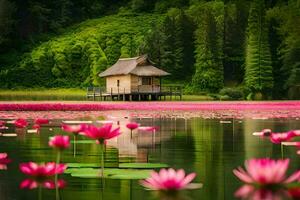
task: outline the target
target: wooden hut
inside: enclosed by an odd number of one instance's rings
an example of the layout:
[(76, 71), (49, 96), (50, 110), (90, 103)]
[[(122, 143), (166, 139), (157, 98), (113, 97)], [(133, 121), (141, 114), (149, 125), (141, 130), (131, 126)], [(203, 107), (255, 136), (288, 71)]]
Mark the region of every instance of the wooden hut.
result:
[(148, 59), (149, 58), (145, 55), (137, 57), (131, 58), (121, 58), (113, 65), (107, 69), (98, 76), (106, 78), (106, 93), (112, 95), (122, 95), (126, 95), (130, 98), (134, 95), (156, 95), (156, 97), (162, 92), (161, 87), (161, 77), (169, 75), (169, 73), (162, 70), (154, 66), (152, 62)]

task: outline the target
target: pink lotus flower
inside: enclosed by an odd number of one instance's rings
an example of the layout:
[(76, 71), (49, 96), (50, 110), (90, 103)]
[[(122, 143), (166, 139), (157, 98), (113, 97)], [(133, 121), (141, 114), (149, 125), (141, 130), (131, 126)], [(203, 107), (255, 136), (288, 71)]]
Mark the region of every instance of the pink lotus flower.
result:
[(246, 171), (243, 168), (239, 167), (238, 168), (233, 170), (233, 173), (242, 181), (248, 184), (257, 184), (261, 186), (280, 184), (285, 184), (290, 183), (299, 179), (300, 177), (300, 170), (294, 173), (288, 178), (285, 177), (289, 164), (289, 159), (277, 160), (278, 161), (274, 160), (268, 158), (265, 158), (261, 159), (252, 159), (245, 161)]
[(1, 120), (0, 120), (0, 127), (6, 126), (5, 125), (6, 122)]
[(38, 118), (34, 120), (34, 124), (42, 125), (43, 124), (49, 124), (49, 120), (44, 118)]
[[(21, 182), (20, 187), (22, 189), (34, 189), (41, 186), (42, 187), (49, 189), (55, 189), (56, 187), (55, 181), (51, 180), (47, 180), (39, 181), (32, 179), (26, 179)], [(60, 190), (66, 186), (66, 182), (62, 179), (60, 179), (57, 181), (57, 185)]]
[(34, 129), (35, 129), (39, 130), (41, 127), (39, 124), (35, 124), (31, 127)]
[(11, 161), (8, 157), (7, 153), (0, 153), (0, 170), (6, 170), (7, 168), (7, 163), (8, 165)]
[(292, 130), (291, 129), (290, 134), (295, 137), (296, 136), (300, 136), (300, 130)]
[(63, 131), (75, 134), (79, 134), (79, 133), (84, 131), (87, 127), (87, 125), (86, 124), (74, 125), (68, 125), (64, 124), (63, 123), (62, 128)]
[(145, 180), (140, 181), (140, 184), (147, 188), (151, 190), (175, 190), (191, 189), (195, 189), (191, 183), (190, 182), (196, 177), (196, 173), (192, 173), (185, 176), (185, 171), (182, 169), (175, 171), (175, 170), (171, 168), (167, 170), (165, 169), (161, 169), (158, 173), (154, 171), (152, 171), (151, 176)]
[(139, 124), (134, 122), (132, 122), (127, 124), (126, 123), (126, 127), (131, 130), (134, 130), (138, 128), (139, 126)]
[(25, 174), (33, 177), (39, 180), (42, 179), (53, 176), (57, 174), (62, 174), (67, 167), (67, 165), (63, 164), (57, 164), (53, 162), (49, 162), (44, 164), (37, 165), (39, 164), (33, 162), (29, 162), (27, 163), (21, 163), (20, 166), (20, 171)]
[(294, 137), (294, 133), (291, 131), (284, 133), (271, 133), (270, 138), (271, 142), (276, 144), (280, 144), (282, 142), (288, 141), (292, 139)]
[(49, 140), (49, 146), (55, 148), (62, 150), (68, 148), (70, 145), (70, 140), (69, 136), (57, 135), (53, 137)]
[(92, 125), (89, 126), (83, 131), (84, 135), (88, 137), (99, 141), (100, 144), (104, 144), (105, 141), (112, 138), (119, 136), (121, 134), (120, 129), (121, 128), (117, 128), (113, 130), (112, 129), (112, 125), (110, 124), (106, 124), (101, 127), (97, 127)]
[(18, 119), (14, 121), (14, 125), (18, 128), (24, 128), (28, 126), (28, 122), (24, 119), (20, 119), (22, 118)]

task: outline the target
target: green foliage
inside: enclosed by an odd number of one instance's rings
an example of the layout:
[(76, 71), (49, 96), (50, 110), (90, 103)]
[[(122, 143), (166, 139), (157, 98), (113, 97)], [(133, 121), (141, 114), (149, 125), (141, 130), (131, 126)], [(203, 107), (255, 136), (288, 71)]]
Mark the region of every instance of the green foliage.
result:
[(224, 16), (224, 4), (221, 2), (209, 2), (203, 3), (191, 7), (190, 14), (195, 17), (195, 21), (197, 25), (197, 29), (195, 33), (196, 40), (195, 43), (196, 47), (195, 54), (195, 66), (196, 70), (192, 80), (192, 86), (195, 92), (199, 91), (218, 92), (222, 88), (224, 84), (223, 80), (223, 66), (222, 62), (223, 50), (223, 38)]
[(224, 88), (220, 90), (219, 94), (220, 94), (222, 98), (226, 97), (226, 100), (240, 100), (244, 99), (244, 95), (242, 90), (239, 88)]
[[(172, 74), (167, 78), (168, 82), (185, 84), (185, 93), (190, 94), (211, 93), (217, 93), (224, 87), (232, 87), (244, 85), (244, 93), (248, 99), (285, 98), (287, 91), (291, 91), (300, 84), (299, 76), (300, 50), (300, 0), (274, 1), (246, 0), (214, 1), (192, 0), (113, 0), (109, 1), (101, 0), (64, 0), (42, 1), (33, 0), (17, 1), (0, 0), (0, 87), (5, 88), (28, 87), (81, 87), (89, 85), (101, 85), (105, 82), (96, 75), (117, 61), (121, 57), (131, 57), (147, 53), (154, 63)], [(226, 93), (222, 98), (227, 99), (233, 98)], [(87, 19), (102, 17), (101, 18), (78, 23)], [(69, 28), (65, 27), (77, 23)]]
[(24, 55), (23, 59), (9, 70), (1, 71), (0, 76), (0, 83), (1, 87), (17, 87), (21, 86), (26, 87), (38, 86), (51, 87), (77, 87), (89, 85), (100, 85), (104, 83), (97, 75), (121, 57), (128, 57), (137, 56), (139, 52), (138, 50), (143, 40), (144, 36), (151, 28), (152, 24), (160, 22), (162, 16), (156, 15), (142, 15), (144, 16), (126, 17), (112, 16), (94, 20), (89, 20), (79, 25), (67, 29), (61, 36), (52, 38), (51, 40), (38, 46), (28, 54)]
[(251, 6), (249, 19), (248, 26), (248, 36), (246, 52), (246, 60), (245, 81), (246, 85), (250, 90), (253, 95), (261, 93), (264, 99), (271, 96), (270, 92), (273, 87), (273, 76), (271, 56), (268, 40), (268, 32), (266, 23), (265, 18), (264, 7), (263, 2), (258, 0), (253, 2)]
[[(15, 22), (15, 21), (13, 18), (13, 14), (14, 14), (16, 10), (15, 5), (14, 3), (7, 0), (0, 0), (0, 41), (0, 47), (3, 46), (5, 47), (10, 41), (11, 43), (9, 35), (13, 33), (13, 26)], [(0, 50), (0, 54), (2, 52), (1, 48)]]
[(247, 23), (249, 8), (248, 2), (244, 0), (240, 0), (235, 3), (231, 2), (227, 3), (225, 7), (224, 20), (224, 46), (223, 51), (224, 55), (223, 59), (225, 84), (228, 84), (232, 82), (241, 83), (243, 80), (244, 74), (245, 52), (245, 44)]
[[(279, 43), (281, 40), (277, 53), (279, 56), (280, 68), (275, 71), (278, 73), (278, 79), (288, 80), (284, 82), (280, 81), (281, 85), (281, 88), (285, 90), (300, 84), (299, 78), (297, 78), (299, 72), (300, 60), (300, 30), (299, 26), (300, 22), (300, 4), (299, 0), (289, 0), (288, 4), (275, 7), (268, 11), (268, 16), (276, 25), (277, 34), (281, 37)], [(284, 89), (282, 86), (285, 86)]]
[(146, 38), (145, 44), (142, 48), (142, 52), (148, 53), (149, 57), (159, 66), (171, 74), (170, 79), (173, 80), (179, 79), (186, 80), (191, 78), (193, 71), (194, 57), (193, 50), (194, 52), (193, 36), (194, 26), (190, 17), (188, 17), (184, 11), (179, 9), (174, 8), (169, 10), (163, 22), (160, 26), (153, 27), (153, 29)]

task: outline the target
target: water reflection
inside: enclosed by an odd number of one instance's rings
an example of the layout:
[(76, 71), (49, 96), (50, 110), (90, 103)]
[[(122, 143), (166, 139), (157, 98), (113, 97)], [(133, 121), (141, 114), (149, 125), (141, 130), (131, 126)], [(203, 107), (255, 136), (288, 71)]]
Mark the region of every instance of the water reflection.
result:
[(192, 200), (186, 193), (182, 192), (166, 192), (158, 191), (156, 192), (152, 192), (152, 194), (156, 199), (163, 200)]
[(35, 189), (41, 187), (48, 189), (55, 189), (56, 187), (60, 189), (62, 189), (66, 187), (66, 181), (63, 179), (59, 179), (58, 178), (57, 183), (53, 180), (49, 179), (50, 180), (44, 180), (28, 179), (24, 179), (20, 184), (20, 188), (23, 189), (31, 189), (29, 190)]
[(235, 196), (241, 199), (246, 200), (283, 200), (292, 199), (291, 195), (289, 193), (286, 189), (276, 189), (274, 190), (266, 188), (255, 188), (254, 186), (250, 185), (244, 185), (238, 189), (235, 193)]
[[(178, 169), (183, 168), (189, 172), (195, 171), (197, 175), (195, 182), (200, 182), (204, 184), (203, 189), (184, 192), (177, 196), (170, 196), (163, 194), (154, 194), (150, 191), (146, 191), (139, 185), (137, 180), (115, 180), (109, 179), (105, 180), (105, 189), (101, 190), (101, 179), (83, 179), (64, 174), (62, 178), (68, 182), (68, 187), (60, 191), (61, 199), (68, 200), (85, 200), (93, 198), (99, 200), (111, 200), (115, 199), (130, 200), (177, 199), (181, 200), (192, 199), (223, 199), (230, 200), (234, 199), (235, 190), (240, 187), (240, 181), (231, 173), (233, 169), (243, 164), (244, 160), (254, 157), (263, 157), (280, 158), (280, 145), (273, 145), (268, 140), (264, 140), (259, 137), (252, 136), (253, 132), (268, 128), (279, 132), (300, 128), (297, 120), (269, 120), (256, 120), (252, 119), (238, 120), (226, 119), (229, 123), (221, 123), (218, 119), (182, 118), (130, 118), (119, 117), (113, 119), (115, 127), (119, 123), (123, 134), (118, 138), (108, 142), (105, 157), (106, 167), (118, 167), (118, 163), (137, 162), (167, 163), (170, 167)], [(53, 126), (61, 120), (57, 120), (51, 124), (40, 129), (40, 134), (35, 134), (20, 130), (16, 131), (9, 123), (8, 128), (0, 132), (7, 133), (17, 133), (17, 137), (0, 137), (0, 152), (7, 152), (14, 161), (5, 172), (1, 170), (0, 191), (0, 199), (17, 199), (28, 200), (36, 199), (36, 193), (24, 190), (19, 190), (19, 183), (23, 177), (18, 171), (18, 163), (27, 161), (44, 162), (55, 160), (55, 155), (48, 145), (49, 137), (62, 132), (59, 126)], [(94, 143), (81, 143), (85, 138), (79, 135), (76, 139), (76, 151), (72, 148), (66, 150), (62, 157), (62, 163), (100, 163), (100, 151), (98, 145)], [(154, 134), (143, 133), (135, 130), (131, 139), (130, 132), (125, 126), (130, 121), (134, 121), (144, 126), (157, 126), (161, 128)], [(300, 166), (300, 161), (293, 148), (285, 147), (283, 156), (291, 158), (291, 171), (295, 171)], [(43, 199), (55, 199), (55, 192), (46, 189), (43, 193)]]

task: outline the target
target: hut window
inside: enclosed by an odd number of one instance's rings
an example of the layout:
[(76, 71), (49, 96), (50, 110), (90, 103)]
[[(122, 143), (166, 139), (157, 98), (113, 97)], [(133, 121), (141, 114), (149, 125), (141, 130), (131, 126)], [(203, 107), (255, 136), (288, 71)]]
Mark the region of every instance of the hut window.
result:
[(121, 86), (120, 85), (120, 80), (117, 80), (117, 87)]
[(151, 77), (142, 77), (142, 85), (151, 85)]

